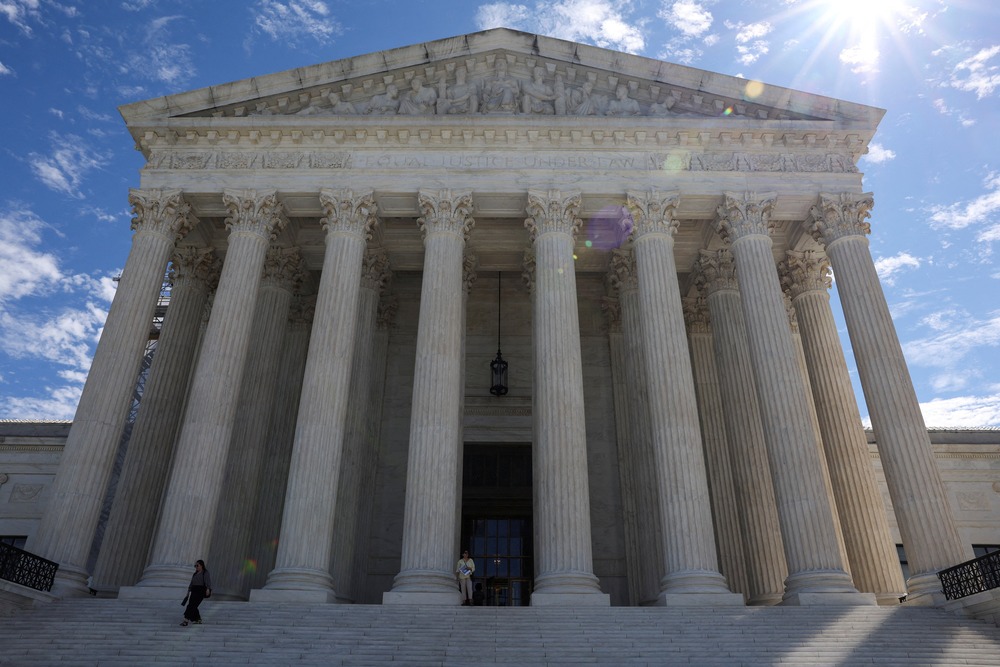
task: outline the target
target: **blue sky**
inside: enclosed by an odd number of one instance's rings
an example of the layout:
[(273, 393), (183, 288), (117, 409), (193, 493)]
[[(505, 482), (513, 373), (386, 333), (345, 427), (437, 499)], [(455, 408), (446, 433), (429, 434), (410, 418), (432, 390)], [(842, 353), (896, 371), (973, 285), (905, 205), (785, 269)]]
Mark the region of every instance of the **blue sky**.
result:
[(0, 419), (71, 419), (131, 240), (127, 188), (136, 186), (142, 161), (116, 109), (121, 104), (268, 73), (501, 26), (550, 35), (884, 108), (888, 111), (862, 164), (866, 189), (875, 193), (871, 246), (928, 426), (1000, 426), (1000, 33), (1000, 3), (995, 0), (557, 0), (517, 3), (458, 0), (80, 0), (0, 0), (0, 325)]

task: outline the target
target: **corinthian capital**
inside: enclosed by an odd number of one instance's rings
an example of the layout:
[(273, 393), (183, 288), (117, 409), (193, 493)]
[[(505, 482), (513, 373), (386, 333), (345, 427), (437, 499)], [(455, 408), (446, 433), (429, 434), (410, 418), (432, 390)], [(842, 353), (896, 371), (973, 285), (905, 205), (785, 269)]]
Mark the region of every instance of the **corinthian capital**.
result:
[(129, 202), (135, 215), (131, 222), (131, 230), (136, 231), (145, 231), (160, 234), (175, 242), (183, 238), (198, 221), (191, 211), (191, 207), (184, 199), (181, 190), (139, 189), (129, 189)]
[(621, 221), (623, 228), (630, 229), (633, 237), (637, 239), (644, 235), (652, 233), (664, 233), (673, 236), (677, 229), (679, 223), (674, 217), (674, 213), (679, 201), (678, 195), (673, 192), (666, 193), (653, 190), (645, 192), (628, 191), (626, 204), (623, 212), (625, 216)]
[(610, 268), (607, 279), (610, 288), (620, 293), (632, 291), (638, 289), (638, 280), (634, 255), (631, 250), (623, 248), (612, 249)]
[(373, 191), (369, 190), (364, 192), (356, 193), (349, 189), (336, 190), (326, 189), (320, 189), (320, 202), (324, 212), (324, 216), (320, 221), (321, 226), (329, 234), (336, 231), (358, 236), (366, 240), (370, 237), (370, 233), (376, 222), (377, 205), (374, 200)]
[(376, 290), (380, 293), (387, 287), (391, 279), (392, 273), (390, 267), (389, 258), (387, 252), (383, 249), (367, 251), (363, 259), (361, 283), (364, 288)]
[(683, 312), (686, 326), (689, 333), (693, 334), (698, 333), (711, 333), (709, 309), (707, 305), (707, 300), (702, 296), (696, 296), (694, 297), (686, 297), (682, 299)]
[(820, 202), (809, 209), (812, 220), (810, 231), (817, 241), (826, 245), (848, 236), (865, 236), (870, 233), (870, 225), (867, 220), (874, 205), (872, 193), (853, 194), (849, 193), (820, 193)]
[(696, 287), (707, 295), (725, 290), (736, 291), (738, 287), (734, 260), (731, 253), (728, 249), (720, 249), (715, 251), (701, 250), (694, 268), (694, 283)]
[(245, 190), (223, 190), (223, 201), (230, 214), (224, 221), (231, 234), (238, 232), (256, 234), (269, 242), (274, 240), (287, 223), (283, 205), (279, 202), (275, 190), (263, 191), (249, 189)]
[(724, 204), (718, 207), (715, 223), (716, 229), (722, 239), (728, 243), (753, 235), (769, 236), (773, 226), (769, 216), (777, 193), (746, 193), (724, 192)]
[(832, 283), (829, 260), (824, 253), (813, 251), (798, 252), (794, 251), (786, 251), (786, 260), (779, 264), (779, 273), (783, 287), (793, 299), (807, 292), (819, 292), (826, 294)]
[(582, 220), (578, 217), (582, 198), (579, 192), (563, 193), (557, 190), (540, 191), (531, 189), (528, 193), (528, 200), (526, 211), (529, 217), (525, 221), (525, 225), (533, 242), (539, 234), (550, 232), (560, 232), (568, 234), (574, 238), (582, 225)]
[(175, 287), (185, 282), (203, 289), (214, 289), (220, 273), (221, 263), (213, 248), (199, 248), (187, 246), (176, 250), (171, 258), (170, 267), (168, 273), (168, 281)]
[(264, 284), (289, 291), (295, 291), (305, 278), (305, 273), (300, 253), (298, 248), (289, 248), (269, 247), (265, 259), (262, 279)]
[(421, 214), (417, 222), (425, 239), (430, 232), (445, 232), (462, 235), (463, 239), (467, 238), (476, 221), (471, 216), (474, 206), (471, 191), (453, 191), (449, 189), (433, 191), (419, 190), (418, 195), (418, 202)]

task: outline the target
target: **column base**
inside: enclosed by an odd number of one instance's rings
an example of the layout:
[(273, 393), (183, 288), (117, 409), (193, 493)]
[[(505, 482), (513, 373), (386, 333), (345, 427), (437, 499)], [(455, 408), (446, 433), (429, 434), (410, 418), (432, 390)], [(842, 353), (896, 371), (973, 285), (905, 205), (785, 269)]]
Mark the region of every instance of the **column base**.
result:
[(332, 603), (338, 602), (331, 575), (327, 571), (311, 568), (300, 568), (282, 567), (270, 571), (264, 588), (251, 590), (250, 601), (267, 603), (290, 602)]
[(875, 595), (870, 593), (850, 592), (803, 592), (786, 595), (779, 606), (877, 606)]
[(744, 606), (744, 599), (742, 595), (727, 592), (723, 593), (680, 593), (662, 592), (657, 599), (654, 606), (672, 607), (689, 606), (705, 607), (736, 606)]
[(52, 587), (50, 593), (55, 596), (60, 598), (81, 597), (89, 594), (89, 589), (87, 584), (88, 576), (85, 570), (71, 565), (66, 565), (60, 564), (55, 574)]
[(935, 572), (911, 575), (906, 581), (908, 592), (905, 603), (915, 606), (942, 606), (947, 602), (940, 580)]
[(182, 598), (190, 583), (194, 570), (194, 566), (184, 565), (157, 564), (148, 566), (144, 571), (140, 580), (135, 586), (121, 587), (118, 595), (120, 599), (173, 599), (180, 590)]

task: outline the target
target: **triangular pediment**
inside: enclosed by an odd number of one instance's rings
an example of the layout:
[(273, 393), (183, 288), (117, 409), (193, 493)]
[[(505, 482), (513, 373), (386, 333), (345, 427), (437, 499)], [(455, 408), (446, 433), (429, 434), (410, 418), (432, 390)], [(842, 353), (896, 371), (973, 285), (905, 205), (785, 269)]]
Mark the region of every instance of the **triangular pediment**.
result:
[(268, 117), (342, 116), (363, 117), (406, 116), (431, 123), (436, 116), (455, 120), (464, 115), (506, 117), (571, 116), (584, 117), (690, 119), (759, 123), (796, 121), (847, 124), (863, 134), (871, 134), (884, 113), (881, 109), (568, 41), (501, 28), (324, 63), (139, 102), (120, 108), (129, 126), (147, 126), (174, 119), (240, 119)]

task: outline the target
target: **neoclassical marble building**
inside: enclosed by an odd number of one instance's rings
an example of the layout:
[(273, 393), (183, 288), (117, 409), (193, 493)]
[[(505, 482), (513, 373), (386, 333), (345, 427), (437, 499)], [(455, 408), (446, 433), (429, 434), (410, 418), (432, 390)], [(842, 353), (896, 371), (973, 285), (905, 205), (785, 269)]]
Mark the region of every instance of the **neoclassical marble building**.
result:
[[(135, 212), (133, 243), (43, 516), (26, 548), (59, 563), (58, 591), (85, 592), (87, 578), (122, 597), (177, 596), (198, 557), (208, 560), (220, 596), (265, 602), (290, 600), (459, 604), (453, 569), (460, 549), (470, 548), (489, 599), (498, 604), (865, 604), (941, 598), (936, 571), (973, 557), (959, 536), (866, 239), (873, 202), (856, 167), (884, 112), (880, 109), (542, 36), (499, 29), (317, 65), (127, 105), (120, 110), (146, 162), (129, 200)], [(172, 291), (96, 562), (87, 562), (165, 271)], [(904, 582), (829, 303), (833, 269), (910, 577)], [(509, 365), (506, 395), (492, 395), (490, 365), (497, 347)]]

